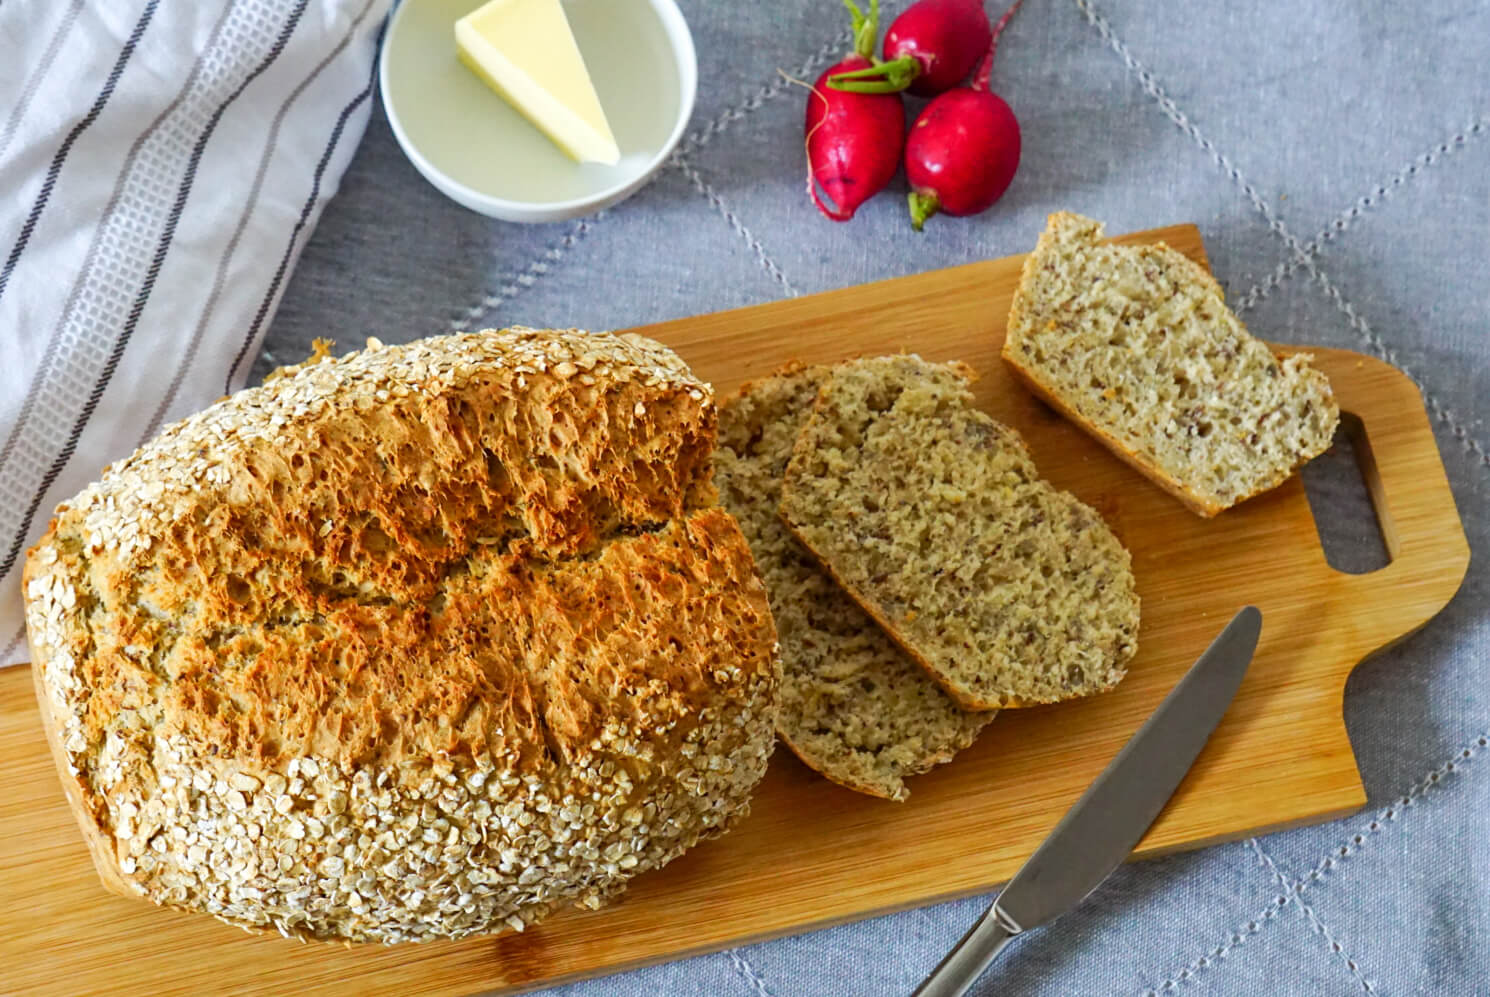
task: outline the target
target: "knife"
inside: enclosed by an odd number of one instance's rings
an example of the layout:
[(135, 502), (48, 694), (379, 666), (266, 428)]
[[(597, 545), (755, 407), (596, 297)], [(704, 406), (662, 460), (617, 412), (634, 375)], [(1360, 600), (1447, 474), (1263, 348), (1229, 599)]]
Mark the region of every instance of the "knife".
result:
[(1237, 614), (1009, 882), (989, 908), (914, 993), (914, 997), (960, 997), (1014, 937), (1049, 922), (1081, 903), (1125, 860), (1164, 807), (1226, 711), (1252, 659), (1261, 631), (1261, 613), (1249, 605)]

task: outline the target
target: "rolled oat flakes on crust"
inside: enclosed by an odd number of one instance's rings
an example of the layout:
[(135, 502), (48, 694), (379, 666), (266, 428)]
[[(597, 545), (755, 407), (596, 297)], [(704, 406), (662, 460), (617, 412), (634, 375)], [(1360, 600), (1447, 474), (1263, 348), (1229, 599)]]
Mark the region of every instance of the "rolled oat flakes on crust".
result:
[(520, 929), (562, 906), (597, 907), (634, 877), (737, 822), (772, 750), (776, 708), (775, 636), (765, 593), (735, 521), (716, 505), (709, 470), (716, 420), (711, 393), (671, 351), (638, 336), (519, 329), (444, 337), (312, 360), (172, 426), (60, 508), (28, 558), (24, 585), (37, 692), (63, 782), (105, 884), (119, 892), (291, 936), (396, 942)]

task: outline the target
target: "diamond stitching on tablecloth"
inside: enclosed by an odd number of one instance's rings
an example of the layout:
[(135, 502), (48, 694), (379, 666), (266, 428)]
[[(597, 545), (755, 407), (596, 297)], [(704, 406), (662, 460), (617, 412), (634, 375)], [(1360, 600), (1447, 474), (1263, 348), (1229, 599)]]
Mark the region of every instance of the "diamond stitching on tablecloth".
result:
[(1302, 897), (1298, 881), (1289, 879), (1277, 865), (1271, 856), (1266, 853), (1255, 838), (1249, 838), (1247, 843), (1256, 855), (1261, 865), (1271, 872), (1273, 880), (1285, 889), (1286, 893), (1298, 899), (1300, 911), (1313, 931), (1324, 939), (1336, 961), (1343, 965), (1367, 993), (1376, 993), (1375, 989), (1360, 969), (1358, 962), (1348, 953), (1312, 907)]
[(774, 261), (758, 238), (740, 219), (719, 194), (704, 180), (699, 172), (686, 157), (674, 157), (673, 163), (681, 171), (695, 189), (726, 222), (734, 232), (744, 240), (758, 262), (774, 280), (781, 285), (789, 297), (797, 297), (800, 292), (786, 276), (778, 264)]
[(777, 997), (774, 993), (769, 989), (764, 980), (737, 949), (728, 949), (723, 953), (728, 959), (734, 971), (744, 978), (752, 991), (762, 997)]
[(1331, 207), (1370, 186), (1385, 169), (1395, 169), (1458, 125), (1488, 109), (1480, 66), (1488, 12), (1481, 0), (1443, 0), (1411, 5), (1386, 2), (1293, 4), (1259, 3), (1197, 5), (1182, 18), (1165, 19), (1152, 4), (1123, 4), (1092, 0), (1116, 30), (1216, 144), (1230, 152), (1273, 206), (1285, 212), (1295, 230), (1315, 231), (1326, 223)]
[[(816, 51), (792, 74), (779, 73), (770, 83), (764, 84), (738, 104), (726, 109), (699, 129), (685, 136), (664, 165), (665, 169), (679, 169), (688, 176), (686, 157), (729, 130), (730, 126), (785, 93), (792, 84), (791, 77), (814, 76), (846, 48), (851, 34), (841, 31)], [(458, 331), (508, 301), (525, 287), (551, 272), (550, 263), (556, 262), (580, 239), (589, 233), (593, 224), (607, 215), (603, 211), (588, 219), (582, 219), (569, 231), (496, 289), (485, 293), (479, 301), (458, 313), (450, 327)], [(733, 214), (720, 200), (710, 200), (709, 194), (700, 189), (707, 202), (726, 213), (726, 220), (744, 238), (764, 268), (794, 296), (798, 293), (791, 283), (769, 257), (758, 241)], [(689, 176), (696, 189), (709, 186), (699, 177), (697, 183)], [(534, 280), (523, 282), (523, 275), (531, 275)]]
[(1483, 444), (1469, 432), (1463, 422), (1428, 389), (1424, 380), (1398, 358), (1396, 352), (1385, 344), (1351, 303), (1347, 301), (1315, 260), (1305, 257), (1301, 263), (1346, 318), (1350, 326), (1380, 358), (1396, 367), (1417, 385), (1421, 391), (1430, 413), (1448, 428), (1464, 449), (1486, 470), (1490, 470), (1490, 455)]
[(1086, 0), (1075, 0), (1076, 5), (1138, 81), (1142, 89), (1154, 99), (1163, 113), (1204, 151), (1211, 155), (1213, 160), (1238, 187), (1267, 223), (1267, 227), (1298, 252), (1298, 240), (1289, 233), (1284, 224), (1230, 157), (1223, 153), (1176, 104), (1156, 78), (1113, 31), (1108, 21)]
[(1378, 356), (1402, 370), (1422, 391), (1430, 412), (1450, 429), (1453, 434), (1484, 467), (1490, 470), (1490, 455), (1482, 444), (1468, 432), (1462, 423), (1426, 386), (1423, 380), (1397, 360), (1395, 352), (1389, 349), (1329, 279), (1317, 263), (1230, 159), (1221, 152), (1178, 107), (1154, 77), (1115, 34), (1108, 23), (1092, 6), (1088, 0), (1074, 0), (1077, 6), (1139, 81), (1144, 90), (1159, 104), (1161, 111), (1206, 151), (1239, 187), (1268, 223), (1268, 228), (1280, 238), (1345, 316), (1351, 326)]
[[(1353, 330), (1382, 358), (1400, 368), (1422, 388), (1422, 381), (1398, 362), (1395, 355), (1328, 278), (1309, 252), (1291, 233), (1229, 158), (1219, 151), (1180, 110), (1151, 73), (1131, 53), (1087, 0), (1075, 0), (1076, 4), (1139, 81), (1141, 86), (1159, 105), (1161, 110), (1217, 162), (1268, 222), (1268, 226), (1285, 244), (1348, 320)], [(1490, 469), (1490, 455), (1445, 405), (1424, 388), (1423, 392), (1431, 413), (1448, 427), (1480, 464)], [(1315, 916), (1311, 921), (1368, 992), (1375, 992), (1354, 963)], [(1209, 957), (1203, 956), (1160, 985), (1165, 993), (1193, 976), (1196, 964), (1203, 968)], [(1302, 879), (1288, 886), (1288, 891), (1278, 898), (1275, 911), (1297, 897), (1303, 906), (1301, 894), (1310, 885)], [(1439, 782), (1442, 773), (1455, 771), (1454, 759), (1431, 774), (1417, 796)], [(1476, 749), (1464, 748), (1455, 759), (1470, 758)], [(1401, 802), (1405, 807), (1415, 798), (1411, 792)], [(1218, 957), (1230, 949), (1226, 945), (1216, 950)], [(1356, 844), (1365, 843), (1363, 835), (1355, 835)], [(1487, 742), (1484, 735), (1476, 743), (1483, 747)], [(1318, 868), (1308, 878), (1318, 881)], [(1238, 945), (1246, 937), (1234, 933)], [(1379, 828), (1379, 821), (1372, 821), (1372, 829)], [(1341, 856), (1349, 854), (1347, 845)], [(1471, 126), (1475, 134), (1482, 130)], [(1248, 925), (1259, 923), (1256, 917)], [(1263, 922), (1270, 918), (1260, 914)]]
[(522, 269), (503, 278), (498, 288), (485, 294), (480, 301), (466, 309), (449, 323), (453, 333), (473, 328), (481, 317), (490, 313), (551, 272), (554, 264), (560, 262), (568, 251), (589, 234), (594, 224), (608, 216), (605, 210), (574, 223), (565, 234), (546, 247)]
[[(1317, 256), (1327, 244), (1351, 228), (1352, 223), (1424, 171), (1466, 146), (1474, 139), (1490, 131), (1482, 120), (1476, 119), (1449, 138), (1417, 157), (1388, 180), (1377, 184), (1329, 222), (1303, 247), (1305, 256), (1312, 258)], [(1299, 256), (1290, 251), (1268, 277), (1253, 286), (1238, 299), (1235, 310), (1240, 313), (1250, 310), (1303, 265)]]
[(1180, 983), (1192, 977), (1204, 961), (1215, 962), (1262, 930), (1293, 897), (1300, 896), (1320, 883), (1344, 859), (1356, 854), (1374, 836), (1387, 828), (1387, 822), (1395, 822), (1425, 794), (1443, 783), (1446, 777), (1459, 771), (1463, 762), (1470, 760), (1490, 745), (1490, 730), (1487, 730), (1410, 788), (1406, 794), (1379, 812), (1364, 828), (1330, 851), (1304, 876), (1295, 882), (1292, 891), (1281, 896), (1272, 904), (1229, 935), (1228, 940), (1170, 976), (1157, 987), (1143, 992), (1143, 997), (1156, 997), (1160, 994), (1172, 992)]
[(1140, 991), (1140, 997), (1156, 997), (1173, 992), (1203, 971), (1210, 969), (1248, 941), (1252, 937), (1258, 934), (1294, 900), (1290, 894), (1283, 894), (1274, 899), (1268, 906), (1231, 932), (1226, 940), (1172, 973), (1156, 986)]
[(1344, 842), (1331, 849), (1299, 882), (1298, 892), (1302, 894), (1321, 882), (1343, 860), (1356, 854), (1376, 835), (1387, 829), (1390, 823), (1394, 823), (1421, 798), (1435, 787), (1442, 785), (1447, 777), (1458, 773), (1465, 762), (1470, 760), (1490, 745), (1490, 730), (1487, 730), (1418, 782), (1409, 788), (1408, 792), (1381, 810), (1362, 828)]
[[(279, 28), (293, 7), (289, 0), (278, 0), (272, 20), (261, 4), (233, 4), (218, 26), (177, 99), (139, 137), (96, 234), (93, 253), (78, 278), (55, 335), (56, 348), (35, 376), (38, 403), (14, 430), (18, 445), (12, 456), (21, 458), (6, 468), (0, 490), (0, 538), (20, 534), (41, 496), (36, 493), (48, 477), (52, 457), (37, 458), (38, 447), (50, 454), (65, 443), (106, 382), (100, 379), (113, 353), (121, 327), (137, 305), (137, 291), (152, 275), (157, 240), (177, 206), (175, 189), (199, 139), (226, 96), (237, 92), (276, 44)], [(242, 58), (243, 51), (264, 53), (257, 59)]]

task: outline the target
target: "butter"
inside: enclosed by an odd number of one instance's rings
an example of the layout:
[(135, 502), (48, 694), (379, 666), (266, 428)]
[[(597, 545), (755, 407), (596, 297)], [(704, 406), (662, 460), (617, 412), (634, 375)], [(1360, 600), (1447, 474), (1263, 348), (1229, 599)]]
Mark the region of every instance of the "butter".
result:
[(620, 160), (619, 150), (559, 0), (492, 0), (455, 23), (458, 56), (470, 69), (576, 161), (614, 165)]

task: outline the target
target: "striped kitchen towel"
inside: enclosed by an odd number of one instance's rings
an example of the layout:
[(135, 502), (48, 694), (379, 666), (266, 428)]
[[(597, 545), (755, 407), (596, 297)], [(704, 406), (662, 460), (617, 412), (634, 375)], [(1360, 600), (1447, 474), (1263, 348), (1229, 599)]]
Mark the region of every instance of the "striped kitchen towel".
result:
[(299, 251), (354, 152), (374, 98), (374, 54), (389, 0), (205, 0), (188, 4), (153, 0), (60, 0), (54, 3), (0, 3), (0, 267), (0, 666), (27, 660), (19, 581), (26, 550), (45, 529), (53, 508), (96, 477), (103, 466), (132, 452), (164, 424), (201, 408), (243, 384)]

